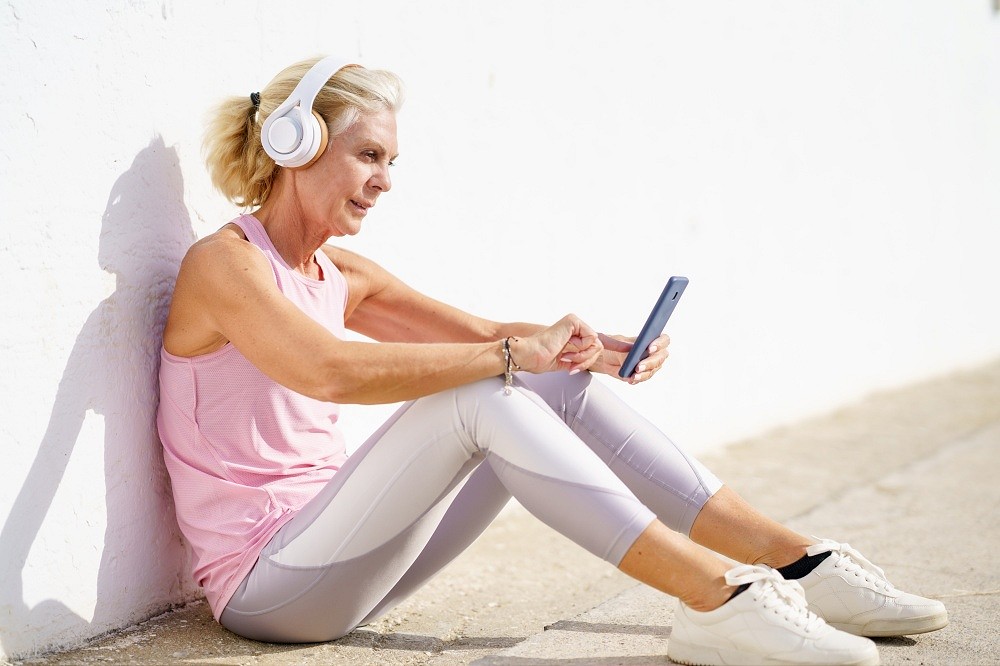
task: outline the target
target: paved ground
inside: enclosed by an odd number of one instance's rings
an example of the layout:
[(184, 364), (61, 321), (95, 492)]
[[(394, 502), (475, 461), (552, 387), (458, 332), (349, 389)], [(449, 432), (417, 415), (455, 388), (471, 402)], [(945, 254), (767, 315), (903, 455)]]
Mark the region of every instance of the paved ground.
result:
[[(869, 399), (830, 415), (795, 424), (703, 457), (728, 483), (761, 508), (805, 532), (849, 542), (882, 566), (898, 586), (946, 601), (952, 624), (933, 634), (879, 641), (883, 664), (1000, 664), (1000, 448), (1000, 362)], [(665, 664), (674, 600), (636, 584), (542, 526), (517, 506), (512, 506), (471, 549), (422, 591), (382, 620), (334, 643), (288, 646), (258, 643), (233, 636), (213, 622), (205, 603), (193, 604), (71, 652), (41, 656), (21, 662), (63, 666), (94, 663), (279, 665), (292, 664), (376, 664), (442, 666), (471, 663), (477, 666)]]

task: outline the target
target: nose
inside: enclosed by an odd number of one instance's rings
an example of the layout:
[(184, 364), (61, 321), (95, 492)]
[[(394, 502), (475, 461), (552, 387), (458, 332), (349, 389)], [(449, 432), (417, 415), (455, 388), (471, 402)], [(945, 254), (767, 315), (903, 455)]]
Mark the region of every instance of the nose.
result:
[(392, 186), (388, 164), (379, 164), (369, 181), (369, 186), (381, 192), (388, 192)]

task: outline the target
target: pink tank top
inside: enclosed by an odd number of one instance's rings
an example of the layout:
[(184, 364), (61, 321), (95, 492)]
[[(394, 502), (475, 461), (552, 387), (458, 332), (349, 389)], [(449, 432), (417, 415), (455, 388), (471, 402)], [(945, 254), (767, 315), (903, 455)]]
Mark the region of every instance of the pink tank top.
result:
[[(347, 457), (343, 438), (337, 426), (339, 406), (301, 395), (273, 381), (251, 364), (231, 343), (220, 350), (192, 358), (177, 357), (162, 349), (157, 424), (171, 481), (178, 524), (194, 552), (194, 578), (200, 583), (217, 620), (273, 534), (328, 483)], [(313, 280), (291, 269), (276, 251), (260, 222), (249, 214), (233, 220), (270, 261), (278, 287), (286, 297), (337, 337), (343, 338), (347, 287), (345, 278), (321, 250), (315, 255), (324, 279)]]

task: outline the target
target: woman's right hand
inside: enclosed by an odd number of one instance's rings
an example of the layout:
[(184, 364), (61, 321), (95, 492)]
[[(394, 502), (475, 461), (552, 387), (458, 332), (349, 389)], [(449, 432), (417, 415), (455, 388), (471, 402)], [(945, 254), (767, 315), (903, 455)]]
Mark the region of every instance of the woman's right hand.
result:
[(597, 332), (575, 315), (569, 314), (551, 326), (530, 336), (510, 340), (511, 358), (522, 370), (538, 374), (558, 370), (568, 370), (571, 375), (587, 369), (600, 360), (603, 346)]

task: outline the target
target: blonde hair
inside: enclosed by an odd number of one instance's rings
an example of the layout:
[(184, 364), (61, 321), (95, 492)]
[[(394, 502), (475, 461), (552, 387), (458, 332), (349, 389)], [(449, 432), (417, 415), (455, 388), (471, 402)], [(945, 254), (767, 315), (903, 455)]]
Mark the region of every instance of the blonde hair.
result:
[[(255, 107), (249, 96), (227, 98), (215, 108), (209, 119), (203, 143), (206, 163), (213, 185), (235, 204), (246, 207), (260, 206), (268, 197), (280, 167), (267, 155), (261, 144), (260, 129), (263, 122), (289, 95), (304, 75), (321, 58), (312, 58), (285, 68), (261, 90), (259, 108)], [(402, 82), (395, 74), (382, 70), (371, 70), (358, 66), (344, 67), (330, 79), (316, 97), (313, 108), (326, 121), (331, 137), (346, 131), (364, 114), (387, 110), (398, 112), (403, 100)]]

